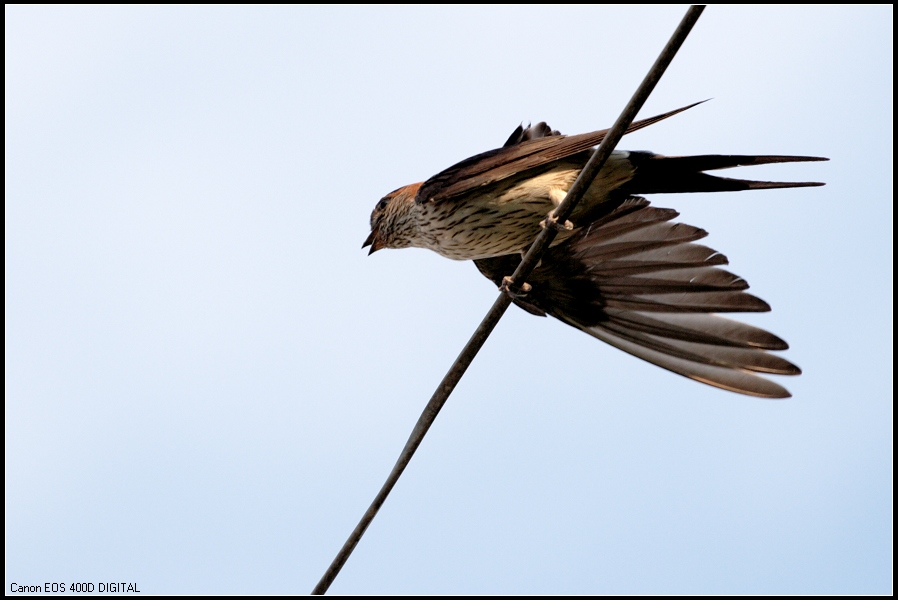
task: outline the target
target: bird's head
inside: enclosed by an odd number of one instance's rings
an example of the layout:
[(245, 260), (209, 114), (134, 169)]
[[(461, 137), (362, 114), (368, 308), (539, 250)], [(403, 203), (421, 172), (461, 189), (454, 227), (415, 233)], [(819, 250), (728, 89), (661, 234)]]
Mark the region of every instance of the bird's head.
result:
[(369, 255), (382, 248), (403, 248), (411, 246), (418, 232), (418, 225), (415, 213), (415, 198), (417, 191), (421, 184), (417, 183), (400, 188), (383, 197), (377, 204), (372, 212), (370, 220), (371, 232), (363, 244), (362, 248), (370, 246)]

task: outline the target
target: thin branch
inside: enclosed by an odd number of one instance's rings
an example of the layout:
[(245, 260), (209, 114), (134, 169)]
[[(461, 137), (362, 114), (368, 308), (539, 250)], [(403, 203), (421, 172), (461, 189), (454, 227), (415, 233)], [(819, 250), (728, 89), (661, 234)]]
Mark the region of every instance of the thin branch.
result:
[[(446, 401), (512, 301), (510, 293), (501, 293), (441, 382), (426, 406), (388, 478), (364, 515), (311, 594), (324, 594), (338, 574), (398, 480)], [(626, 131), (688, 35), (705, 6), (692, 5), (689, 9), (658, 58), (613, 126), (587, 163), (555, 212), (557, 220), (563, 223), (572, 212)], [(540, 233), (506, 285), (507, 289), (512, 290), (518, 287), (515, 283), (525, 281), (557, 234), (557, 228), (546, 226)]]

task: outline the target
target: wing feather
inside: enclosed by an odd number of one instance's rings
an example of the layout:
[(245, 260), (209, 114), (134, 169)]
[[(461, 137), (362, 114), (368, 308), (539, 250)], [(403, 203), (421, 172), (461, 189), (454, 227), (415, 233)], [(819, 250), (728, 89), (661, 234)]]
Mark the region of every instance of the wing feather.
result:
[[(768, 351), (788, 349), (785, 341), (762, 329), (719, 316), (714, 313), (770, 311), (770, 305), (745, 291), (749, 284), (742, 278), (719, 267), (727, 262), (726, 257), (710, 248), (693, 242), (706, 236), (705, 230), (672, 221), (677, 211), (652, 207), (644, 198), (632, 197), (621, 202), (608, 214), (581, 229), (572, 238), (550, 249), (528, 279), (532, 291), (515, 302), (531, 313), (551, 315), (591, 335), (648, 362), (703, 383), (744, 394), (768, 398), (788, 398), (788, 390), (756, 374), (800, 375), (800, 368)], [(483, 274), (497, 283), (517, 266), (520, 256), (505, 256), (475, 262)]]

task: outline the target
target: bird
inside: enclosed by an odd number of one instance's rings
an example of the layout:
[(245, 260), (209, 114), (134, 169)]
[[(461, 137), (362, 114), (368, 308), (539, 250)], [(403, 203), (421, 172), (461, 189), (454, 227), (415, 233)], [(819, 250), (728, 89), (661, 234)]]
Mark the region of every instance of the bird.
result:
[[(799, 375), (801, 368), (770, 352), (785, 350), (789, 344), (765, 330), (724, 317), (717, 313), (770, 311), (770, 305), (746, 291), (746, 280), (720, 267), (729, 263), (724, 255), (696, 242), (709, 234), (703, 229), (675, 221), (678, 211), (652, 206), (643, 194), (713, 192), (819, 186), (820, 182), (772, 182), (725, 178), (705, 173), (739, 166), (829, 160), (823, 157), (776, 155), (722, 155), (666, 156), (644, 151), (615, 150), (567, 221), (557, 225), (559, 234), (519, 291), (511, 292), (503, 285), (563, 198), (608, 130), (566, 136), (542, 122), (516, 128), (503, 146), (466, 159), (422, 182), (402, 187), (379, 199), (370, 217), (371, 232), (363, 244), (371, 253), (386, 248), (424, 247), (452, 260), (472, 260), (480, 272), (509, 294), (516, 305), (535, 316), (550, 316), (643, 360), (702, 383), (741, 394), (772, 399), (792, 396), (785, 387), (758, 374)], [(631, 124), (627, 133), (652, 125), (696, 106), (699, 102)]]

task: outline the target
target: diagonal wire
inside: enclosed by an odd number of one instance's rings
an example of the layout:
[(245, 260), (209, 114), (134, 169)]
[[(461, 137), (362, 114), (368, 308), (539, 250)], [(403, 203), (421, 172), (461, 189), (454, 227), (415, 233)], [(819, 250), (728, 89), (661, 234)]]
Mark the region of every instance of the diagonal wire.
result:
[[(558, 233), (557, 229), (548, 221), (511, 277), (507, 278), (501, 293), (441, 382), (423, 411), (397, 461), (383, 486), (362, 518), (314, 589), (311, 594), (324, 594), (338, 574), (393, 488), (451, 393), (511, 303), (513, 292), (521, 287), (517, 282), (525, 281)], [(563, 223), (572, 212), (630, 125), (688, 35), (704, 9), (702, 5), (693, 5), (688, 10), (665, 47), (615, 123), (585, 166), (561, 203), (554, 211), (554, 219)]]

